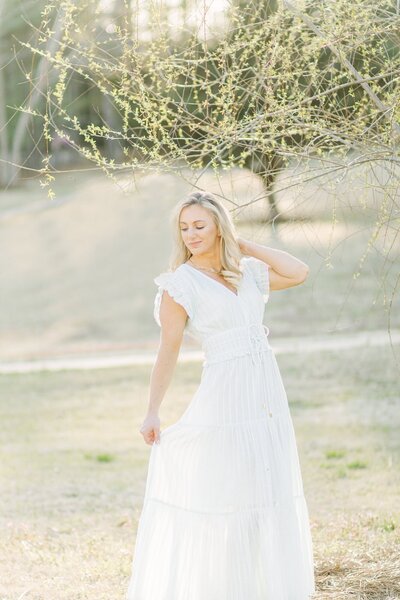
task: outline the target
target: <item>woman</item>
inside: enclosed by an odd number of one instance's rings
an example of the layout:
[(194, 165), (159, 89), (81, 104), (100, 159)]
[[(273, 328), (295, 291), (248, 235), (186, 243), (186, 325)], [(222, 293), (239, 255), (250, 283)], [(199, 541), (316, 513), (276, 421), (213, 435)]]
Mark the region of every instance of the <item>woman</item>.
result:
[[(176, 239), (172, 269), (154, 278), (158, 288), (154, 306), (154, 316), (161, 329), (161, 339), (156, 362), (151, 375), (148, 412), (140, 430), (146, 444), (152, 445), (143, 507), (139, 523), (127, 600), (308, 600), (314, 591), (313, 553), (311, 536), (294, 431), (285, 391), (274, 353), (268, 342), (268, 329), (262, 323), (268, 292), (301, 284), (309, 274), (307, 265), (287, 253), (238, 238), (228, 211), (212, 194), (195, 192), (177, 206), (172, 218)], [(176, 423), (160, 432), (159, 408), (175, 367), (184, 331), (201, 342), (205, 355), (200, 383), (183, 415)]]

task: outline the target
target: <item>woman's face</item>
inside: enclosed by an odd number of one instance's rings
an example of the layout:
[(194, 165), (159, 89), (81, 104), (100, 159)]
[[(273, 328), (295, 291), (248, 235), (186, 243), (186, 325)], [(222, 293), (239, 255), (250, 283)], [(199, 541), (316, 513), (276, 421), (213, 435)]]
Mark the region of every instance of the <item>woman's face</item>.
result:
[(180, 216), (180, 229), (182, 238), (185, 244), (191, 253), (196, 256), (206, 253), (214, 253), (219, 242), (218, 230), (210, 211), (199, 205), (192, 205), (182, 209)]

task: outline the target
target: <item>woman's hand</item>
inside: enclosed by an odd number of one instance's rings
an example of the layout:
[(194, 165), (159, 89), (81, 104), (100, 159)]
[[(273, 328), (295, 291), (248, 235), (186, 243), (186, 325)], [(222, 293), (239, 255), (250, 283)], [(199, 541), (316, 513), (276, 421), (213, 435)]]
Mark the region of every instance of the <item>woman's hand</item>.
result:
[(157, 413), (148, 413), (141, 427), (140, 432), (143, 436), (144, 440), (146, 444), (151, 445), (155, 442), (158, 443), (160, 442), (160, 419)]

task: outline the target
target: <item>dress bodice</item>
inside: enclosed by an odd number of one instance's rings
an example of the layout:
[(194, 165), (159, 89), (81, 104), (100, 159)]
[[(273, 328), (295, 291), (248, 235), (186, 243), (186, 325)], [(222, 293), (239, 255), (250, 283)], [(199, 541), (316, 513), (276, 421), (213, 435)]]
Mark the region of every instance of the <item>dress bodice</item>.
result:
[(154, 303), (154, 317), (157, 323), (161, 326), (159, 315), (163, 292), (167, 290), (170, 296), (177, 302), (183, 306), (188, 315), (185, 330), (187, 334), (202, 343), (210, 336), (233, 328), (262, 323), (266, 304), (269, 297), (269, 265), (254, 257), (243, 256), (240, 262), (242, 277), (238, 289), (237, 294), (208, 275), (186, 263), (181, 264), (175, 271), (164, 272), (157, 276), (154, 280), (158, 288)]

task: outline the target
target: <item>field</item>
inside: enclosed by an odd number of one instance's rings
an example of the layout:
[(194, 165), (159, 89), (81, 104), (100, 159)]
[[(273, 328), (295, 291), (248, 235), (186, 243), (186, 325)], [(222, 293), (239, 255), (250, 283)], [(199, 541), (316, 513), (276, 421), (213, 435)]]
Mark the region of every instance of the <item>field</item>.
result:
[[(123, 600), (130, 572), (130, 564), (144, 490), (150, 446), (145, 445), (138, 430), (146, 410), (150, 365), (98, 370), (5, 374), (0, 377), (1, 471), (0, 600)], [(153, 277), (166, 267), (165, 256), (169, 248), (168, 207), (188, 189), (171, 176), (162, 175), (165, 206), (155, 192), (161, 185), (156, 176), (144, 179), (137, 194), (111, 194), (110, 184), (95, 177), (63, 181), (59, 191), (65, 203), (52, 210), (40, 209), (28, 212), (23, 190), (12, 192), (0, 213), (0, 269), (3, 278), (0, 329), (2, 337), (0, 360), (20, 360), (106, 350), (156, 349), (159, 331), (152, 317)], [(400, 474), (399, 346), (388, 346), (381, 347), (283, 354), (278, 357), (295, 428), (313, 534), (318, 600), (394, 600), (400, 597)], [(388, 282), (394, 280), (393, 271), (385, 275), (384, 247), (388, 239), (378, 239), (359, 278), (352, 278), (371, 232), (360, 215), (340, 221), (333, 230), (328, 215), (319, 214), (317, 219), (288, 222), (273, 229), (247, 221), (237, 224), (242, 236), (289, 251), (311, 265), (311, 274), (305, 285), (271, 294), (264, 321), (270, 328), (270, 345), (283, 336), (304, 337), (304, 343), (322, 334), (330, 335), (388, 329), (388, 311), (383, 302)], [(201, 363), (177, 364), (174, 379), (161, 405), (162, 429), (179, 419), (199, 383)], [(399, 299), (394, 300), (389, 323), (393, 330), (400, 328)]]
[[(131, 556), (143, 493), (150, 447), (144, 444), (138, 431), (146, 406), (149, 367), (2, 376), (1, 380), (2, 464), (2, 529), (0, 554), (3, 573), (0, 590), (2, 599), (122, 599), (129, 574)], [(354, 598), (397, 598), (400, 594), (400, 568), (398, 551), (400, 539), (399, 414), (398, 377), (391, 365), (390, 350), (365, 349), (354, 356), (352, 351), (322, 353), (318, 356), (292, 355), (278, 359), (286, 387), (296, 433), (315, 546), (316, 573), (321, 599)], [(177, 365), (174, 380), (161, 406), (162, 428), (173, 423), (183, 411), (198, 383), (201, 365)]]

